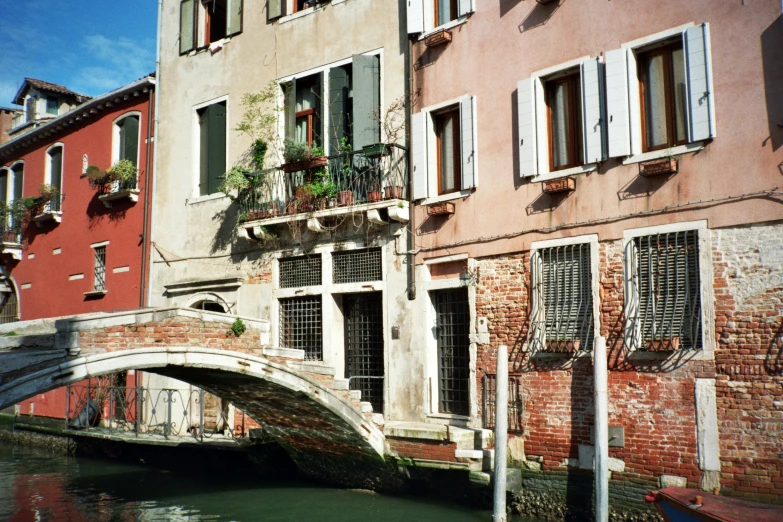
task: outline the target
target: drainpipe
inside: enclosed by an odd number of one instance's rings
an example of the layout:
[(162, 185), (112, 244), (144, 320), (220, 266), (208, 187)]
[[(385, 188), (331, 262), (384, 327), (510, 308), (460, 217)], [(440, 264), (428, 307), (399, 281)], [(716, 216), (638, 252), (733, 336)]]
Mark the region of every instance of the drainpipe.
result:
[(608, 522), (608, 442), (609, 438), (608, 431), (608, 395), (607, 372), (606, 339), (600, 336), (595, 338), (593, 353), (594, 359), (594, 391), (595, 415), (595, 522)]
[(405, 84), (408, 88), (405, 93), (407, 98), (406, 103), (408, 106), (405, 112), (406, 136), (406, 143), (408, 159), (408, 165), (409, 185), (408, 189), (409, 197), (409, 211), (410, 217), (408, 235), (408, 254), (407, 258), (408, 264), (408, 276), (409, 278), (408, 299), (412, 301), (416, 299), (416, 289), (415, 256), (413, 253), (415, 249), (415, 210), (413, 188), (412, 157), (412, 141), (410, 135), (412, 106), (410, 105), (413, 98), (413, 80), (411, 72), (412, 41), (408, 37), (408, 43), (406, 51), (404, 54)]
[(495, 426), (494, 501), (493, 518), (494, 522), (507, 522), (506, 503), (507, 438), (508, 426), (507, 408), (508, 404), (508, 346), (500, 345), (497, 350), (496, 383), (495, 418)]
[[(156, 185), (155, 179), (158, 171), (158, 163), (157, 142), (159, 127), (159, 105), (161, 78), (161, 66), (160, 68), (161, 57), (162, 10), (163, 0), (158, 0), (157, 42), (156, 43), (156, 86), (154, 98), (154, 148), (153, 171), (147, 182)], [(157, 191), (153, 189), (149, 223), (149, 241), (150, 245), (155, 235), (156, 214), (155, 195)], [(153, 271), (153, 251), (150, 247), (148, 250), (148, 258), (149, 274), (148, 279), (151, 279)], [(152, 285), (147, 283), (147, 293), (146, 306), (151, 302)]]
[(154, 149), (152, 131), (153, 127), (152, 118), (154, 116), (153, 109), (155, 86), (150, 89), (148, 101), (147, 130), (147, 139), (145, 169), (144, 200), (143, 211), (142, 248), (141, 260), (140, 308), (145, 308), (145, 297), (147, 270), (147, 259), (149, 218), (148, 214), (150, 191), (150, 153)]

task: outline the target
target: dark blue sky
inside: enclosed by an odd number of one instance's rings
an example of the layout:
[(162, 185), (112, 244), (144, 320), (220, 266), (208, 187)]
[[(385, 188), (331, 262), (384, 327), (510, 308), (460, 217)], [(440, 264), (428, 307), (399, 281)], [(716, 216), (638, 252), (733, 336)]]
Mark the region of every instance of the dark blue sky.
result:
[(155, 65), (155, 37), (157, 26), (157, 2), (153, 0), (0, 0), (0, 33), (3, 43), (0, 49), (0, 106), (9, 106), (24, 77), (31, 77), (64, 85), (74, 91), (93, 96), (112, 90), (154, 71)]

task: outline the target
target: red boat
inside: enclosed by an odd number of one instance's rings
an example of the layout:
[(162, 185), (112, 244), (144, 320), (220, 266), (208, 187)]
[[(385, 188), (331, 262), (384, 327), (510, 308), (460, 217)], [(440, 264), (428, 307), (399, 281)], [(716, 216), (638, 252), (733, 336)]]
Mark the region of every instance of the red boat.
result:
[(783, 506), (762, 504), (728, 497), (711, 494), (696, 490), (676, 487), (669, 487), (656, 491), (651, 491), (644, 499), (650, 503), (654, 502), (659, 512), (666, 522), (783, 522)]

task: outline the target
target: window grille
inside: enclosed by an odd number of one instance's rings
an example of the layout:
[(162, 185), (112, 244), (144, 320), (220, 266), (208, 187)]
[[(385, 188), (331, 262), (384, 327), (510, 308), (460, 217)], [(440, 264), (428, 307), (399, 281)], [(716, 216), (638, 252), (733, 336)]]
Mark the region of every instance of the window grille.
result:
[(333, 267), (333, 282), (337, 284), (344, 283), (350, 283), (382, 280), (381, 248), (371, 248), (367, 249), (334, 252), (332, 255)]
[(376, 413), (383, 413), (384, 369), (384, 351), (382, 305), (381, 292), (358, 294), (348, 294), (344, 296), (346, 356), (346, 376), (349, 380), (351, 390), (361, 390), (361, 400), (371, 403)]
[(306, 296), (280, 300), (280, 346), (287, 348), (304, 350), (306, 360), (322, 360), (322, 309), (320, 296)]
[(279, 260), (279, 272), (280, 288), (290, 288), (322, 285), (321, 254), (314, 255), (283, 258)]
[(532, 351), (572, 352), (592, 349), (594, 329), (590, 244), (584, 243), (540, 249), (535, 252), (532, 261), (533, 305), (530, 346)]
[[(523, 433), (523, 419), (525, 411), (525, 400), (522, 392), (521, 375), (508, 375), (508, 432), (515, 433)], [(485, 374), (482, 381), (482, 390), (483, 396), (482, 407), (482, 424), (484, 429), (494, 429), (496, 416), (496, 374)]]
[(18, 301), (14, 291), (1, 294), (2, 296), (2, 308), (0, 308), (0, 324), (5, 324), (18, 321)]
[(106, 267), (106, 246), (101, 246), (94, 249), (94, 291), (102, 291), (106, 289), (105, 281)]
[(434, 302), (436, 311), (437, 340), (439, 363), (439, 406), (440, 412), (454, 414), (469, 415), (469, 323), (470, 319), (468, 297), (466, 288), (433, 291)]
[(698, 230), (659, 234), (635, 238), (633, 242), (633, 257), (634, 267), (633, 280), (636, 298), (636, 312), (629, 315), (632, 324), (633, 342), (631, 347), (644, 350), (665, 351), (679, 348), (690, 349), (702, 349), (702, 337), (698, 235)]

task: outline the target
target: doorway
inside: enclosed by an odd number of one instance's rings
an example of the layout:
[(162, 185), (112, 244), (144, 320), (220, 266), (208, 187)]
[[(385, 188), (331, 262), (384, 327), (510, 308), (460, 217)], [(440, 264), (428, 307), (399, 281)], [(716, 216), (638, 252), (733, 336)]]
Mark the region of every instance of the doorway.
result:
[(345, 339), (346, 376), (349, 380), (350, 389), (362, 391), (361, 400), (371, 403), (376, 413), (383, 413), (384, 379), (384, 354), (382, 292), (370, 292), (357, 294), (347, 294), (343, 296)]

